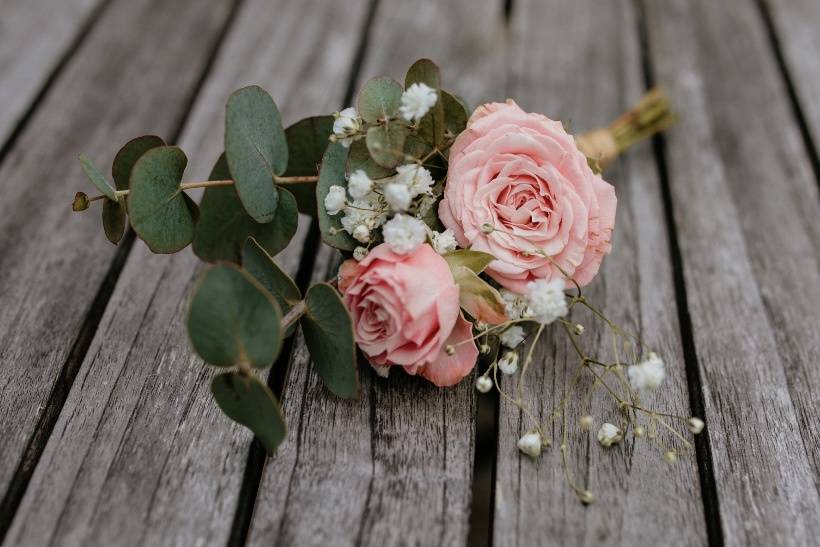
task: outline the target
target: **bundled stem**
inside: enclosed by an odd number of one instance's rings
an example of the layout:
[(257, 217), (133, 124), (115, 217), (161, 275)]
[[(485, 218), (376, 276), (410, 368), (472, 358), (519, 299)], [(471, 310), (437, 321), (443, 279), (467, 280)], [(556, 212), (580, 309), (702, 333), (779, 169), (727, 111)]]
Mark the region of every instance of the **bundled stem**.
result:
[(671, 109), (671, 104), (669, 98), (661, 88), (653, 88), (632, 108), (620, 116), (607, 127), (594, 130), (577, 137), (576, 142), (580, 150), (589, 158), (597, 162), (601, 169), (623, 152), (638, 142), (664, 130), (676, 122), (677, 117)]

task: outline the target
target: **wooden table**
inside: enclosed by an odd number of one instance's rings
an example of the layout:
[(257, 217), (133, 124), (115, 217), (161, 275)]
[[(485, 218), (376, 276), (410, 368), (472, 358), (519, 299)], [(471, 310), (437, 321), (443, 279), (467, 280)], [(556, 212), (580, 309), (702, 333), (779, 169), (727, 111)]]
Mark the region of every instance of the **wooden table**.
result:
[[(0, 5), (0, 527), (4, 545), (256, 545), (665, 544), (820, 545), (820, 199), (820, 4), (815, 0), (509, 0), (327, 0), (3, 0)], [(589, 292), (612, 316), (639, 331), (667, 356), (669, 378), (656, 403), (676, 413), (703, 416), (708, 426), (692, 453), (669, 467), (651, 445), (641, 440), (603, 451), (588, 433), (572, 432), (570, 464), (590, 483), (598, 502), (582, 507), (564, 483), (555, 447), (535, 462), (519, 454), (514, 443), (528, 426), (514, 407), (473, 390), (474, 377), (447, 391), (397, 373), (386, 382), (363, 369), (363, 398), (355, 402), (334, 398), (321, 386), (298, 339), (274, 368), (270, 381), (281, 395), (291, 433), (273, 458), (266, 460), (248, 432), (224, 418), (207, 393), (210, 373), (189, 348), (183, 324), (187, 294), (200, 265), (191, 252), (156, 257), (130, 235), (119, 248), (104, 241), (96, 214), (71, 215), (72, 192), (88, 187), (75, 157), (84, 152), (104, 166), (121, 143), (136, 134), (155, 133), (181, 145), (192, 159), (186, 179), (203, 177), (223, 146), (223, 103), (230, 91), (246, 83), (260, 83), (276, 98), (287, 122), (350, 104), (353, 91), (370, 75), (397, 75), (422, 55), (440, 62), (447, 86), (472, 103), (515, 97), (523, 107), (564, 120), (578, 132), (606, 123), (656, 83), (668, 89), (682, 118), (662, 139), (640, 146), (615, 164), (606, 176), (618, 187), (619, 207), (613, 252)], [(560, 397), (576, 364), (563, 339), (548, 337), (538, 349), (524, 396), (544, 413)], [(327, 276), (333, 254), (317, 247), (317, 233), (305, 221), (292, 245), (277, 260), (302, 282)], [(593, 412), (604, 417), (612, 405), (593, 398)]]

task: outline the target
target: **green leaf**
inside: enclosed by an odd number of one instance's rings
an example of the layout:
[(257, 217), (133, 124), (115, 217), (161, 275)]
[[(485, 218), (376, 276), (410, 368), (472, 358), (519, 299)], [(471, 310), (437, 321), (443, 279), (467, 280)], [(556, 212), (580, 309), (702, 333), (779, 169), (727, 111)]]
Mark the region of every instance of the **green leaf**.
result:
[(80, 155), (79, 158), (83, 169), (91, 181), (104, 196), (113, 201), (118, 201), (118, 198), (112, 185), (96, 167), (88, 157), (84, 155)]
[(103, 203), (102, 210), (102, 222), (105, 234), (108, 240), (115, 245), (119, 243), (125, 233), (126, 223), (126, 214), (124, 201), (116, 202), (106, 198)]
[(187, 158), (180, 148), (170, 146), (164, 146), (150, 149), (136, 162), (132, 171), (129, 185), (128, 208), (131, 224), (139, 237), (144, 240), (154, 253), (171, 253), (181, 250), (193, 240), (197, 213), (195, 203), (186, 196), (179, 187), (187, 162)]
[[(274, 260), (256, 240), (250, 237), (245, 244), (243, 255), (243, 269), (256, 279), (276, 300), (284, 316), (296, 303), (302, 300), (301, 292), (289, 275), (282, 270)], [(286, 336), (292, 333), (297, 324), (293, 323)]]
[[(210, 262), (227, 261), (240, 264), (243, 248), (248, 237), (254, 237), (269, 254), (274, 255), (286, 247), (297, 230), (298, 216), (296, 199), (285, 188), (278, 188), (279, 198), (279, 205), (272, 221), (264, 224), (258, 223), (246, 213), (233, 186), (206, 188), (201, 203), (201, 217), (196, 227), (196, 232), (193, 242), (193, 250), (202, 260)], [(209, 176), (209, 180), (224, 180), (230, 178), (225, 156), (221, 155)]]
[(440, 90), (446, 123), (444, 128), (453, 136), (457, 136), (466, 129), (467, 122), (469, 117), (468, 110), (463, 102), (458, 98), (444, 90)]
[(405, 88), (409, 88), (413, 83), (423, 83), (435, 90), (438, 96), (436, 103), (431, 109), (421, 120), (419, 124), (419, 135), (434, 147), (438, 146), (443, 142), (445, 126), (445, 113), (444, 102), (442, 98), (440, 72), (439, 67), (429, 59), (420, 59), (413, 64), (408, 71), (405, 80)]
[(261, 223), (271, 222), (275, 216), (279, 195), (273, 182), (276, 175), (280, 175), (286, 170), (288, 159), (288, 147), (279, 112), (272, 98), (259, 86), (249, 86), (234, 92), (228, 100), (226, 116), (225, 152), (230, 171), (233, 177), (237, 191), (245, 209), (254, 220)]
[(364, 121), (372, 124), (395, 115), (401, 103), (401, 98), (403, 91), (402, 86), (392, 78), (384, 77), (378, 77), (367, 81), (361, 89), (357, 99), (358, 112)]
[(164, 146), (165, 142), (159, 136), (148, 135), (135, 138), (128, 142), (119, 150), (114, 159), (112, 167), (112, 174), (117, 190), (127, 190), (129, 187), (130, 178), (133, 167), (136, 162), (144, 153), (153, 148)]
[(286, 436), (286, 427), (283, 415), (279, 405), (270, 389), (255, 377), (250, 375), (244, 375), (238, 372), (229, 372), (214, 377), (211, 384), (211, 390), (214, 398), (221, 409), (230, 419), (245, 426), (253, 432), (265, 447), (270, 456)]
[(328, 389), (340, 397), (351, 398), (357, 397), (359, 393), (359, 384), (352, 321), (337, 291), (327, 283), (319, 283), (311, 287), (307, 292), (305, 300), (306, 310), (301, 322), (306, 344), (319, 374)]
[[(333, 116), (326, 115), (306, 118), (292, 125), (285, 130), (289, 153), (288, 166), (284, 176), (312, 176), (317, 175), (322, 158), (328, 145), (334, 121)], [(288, 190), (293, 194), (297, 201), (299, 211), (315, 218), (317, 213), (315, 183), (296, 183), (287, 185)]]
[(348, 164), (348, 169), (351, 173), (359, 169), (363, 170), (372, 180), (388, 177), (394, 173), (396, 169), (382, 167), (373, 160), (368, 149), (365, 140), (359, 139), (351, 144), (349, 151)]
[(367, 132), (366, 141), (367, 147), (374, 161), (383, 167), (392, 168), (400, 164), (405, 162), (404, 146), (408, 133), (407, 127), (397, 123), (388, 123), (388, 124), (371, 127)]
[(476, 274), (482, 273), (487, 266), (496, 258), (492, 255), (487, 253), (465, 249), (461, 249), (443, 255), (449, 266), (452, 272), (459, 267), (463, 266), (468, 268)]
[(342, 212), (332, 216), (328, 214), (325, 208), (324, 201), (331, 186), (336, 185), (346, 187), (345, 174), (345, 166), (348, 150), (340, 143), (331, 143), (326, 150), (323, 160), (316, 189), (319, 225), (323, 241), (332, 247), (342, 250), (352, 251), (358, 244), (341, 226), (340, 220), (343, 214)]
[(453, 276), (459, 289), (460, 306), (475, 319), (490, 324), (500, 324), (507, 320), (504, 302), (498, 291), (479, 277), (476, 273), (466, 266), (457, 266), (453, 271)]
[(230, 263), (212, 267), (203, 273), (195, 286), (190, 304), (187, 323), (189, 337), (196, 352), (209, 364), (226, 367), (244, 363), (257, 368), (268, 367), (273, 363), (281, 348), (280, 324), (282, 315), (276, 300), (253, 277)]

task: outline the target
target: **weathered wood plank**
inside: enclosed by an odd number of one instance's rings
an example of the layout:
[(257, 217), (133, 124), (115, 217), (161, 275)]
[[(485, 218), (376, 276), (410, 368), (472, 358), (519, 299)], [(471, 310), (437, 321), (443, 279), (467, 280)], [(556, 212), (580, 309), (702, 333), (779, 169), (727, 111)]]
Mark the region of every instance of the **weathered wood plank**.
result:
[[(172, 257), (153, 255), (139, 242), (130, 256), (66, 404), (21, 505), (9, 537), (9, 544), (135, 544), (218, 545), (226, 542), (236, 509), (251, 434), (222, 416), (209, 394), (210, 373), (190, 350), (184, 325), (187, 297), (197, 271), (197, 260), (189, 250)], [(223, 146), (223, 103), (233, 89), (251, 82), (265, 86), (276, 99), (287, 121), (332, 109), (343, 89), (357, 46), (348, 33), (363, 22), (365, 1), (332, 8), (323, 2), (250, 0), (241, 7), (182, 133), (181, 144), (192, 159), (190, 178), (205, 174)], [(294, 274), (299, 264), (307, 225), (305, 221), (290, 247), (276, 258), (284, 268)]]
[[(594, 437), (602, 421), (616, 422), (617, 410), (611, 397), (600, 387), (587, 410), (579, 403), (593, 383), (588, 374), (568, 406), (568, 463), (575, 478), (593, 492), (597, 501), (587, 508), (581, 504), (567, 483), (560, 466), (561, 419), (548, 429), (554, 445), (535, 461), (519, 452), (515, 442), (534, 425), (513, 405), (502, 399), (500, 407), (494, 530), (495, 543), (502, 545), (612, 545), (705, 544), (706, 537), (695, 453), (684, 454), (674, 467), (662, 462), (662, 449), (645, 438), (603, 450)], [(526, 109), (569, 122), (575, 132), (604, 125), (637, 100), (643, 92), (636, 14), (631, 2), (547, 1), (516, 1), (512, 24), (510, 93)], [(637, 333), (664, 356), (669, 373), (660, 395), (646, 401), (661, 410), (686, 416), (690, 413), (662, 200), (660, 181), (650, 147), (643, 145), (623, 157), (604, 174), (617, 189), (618, 207), (612, 254), (606, 258), (598, 278), (583, 292), (618, 324)], [(541, 420), (546, 419), (569, 385), (580, 362), (559, 325), (554, 325), (537, 349), (524, 383), (524, 400)], [(604, 325), (582, 311), (572, 316), (587, 327), (581, 339), (588, 354), (611, 356), (612, 341)], [(586, 433), (578, 425), (579, 418), (588, 412), (595, 418), (595, 425)], [(504, 381), (505, 389), (514, 391), (517, 376)]]
[[(264, 471), (249, 538), (250, 544), (317, 545), (393, 545), (397, 544), (458, 545), (467, 542), (474, 449), (475, 390), (470, 376), (454, 388), (441, 389), (395, 370), (387, 381), (375, 377), (371, 370), (362, 370), (363, 399), (351, 401), (335, 398), (323, 386), (311, 366), (303, 344), (298, 346), (286, 378), (285, 409), (291, 433)], [(441, 64), (445, 87), (464, 94), (470, 102), (501, 96), (502, 89), (500, 5), (493, 1), (430, 1), (410, 3), (393, 0), (380, 2), (368, 49), (363, 77), (388, 74), (403, 80), (403, 71), (417, 58), (427, 56)], [(318, 278), (326, 278), (329, 253), (325, 253), (315, 273)], [(458, 33), (442, 32), (445, 28), (459, 29)]]
[(99, 211), (75, 216), (69, 208), (74, 190), (90, 188), (75, 159), (82, 151), (97, 159), (112, 158), (119, 144), (146, 128), (165, 135), (175, 131), (228, 16), (230, 5), (223, 2), (173, 2), (160, 5), (152, 1), (116, 1), (108, 8), (56, 82), (8, 154), (0, 171), (0, 299), (0, 355), (5, 366), (0, 369), (0, 436), (3, 440), (0, 459), (0, 490), (8, 501), (17, 467), (25, 472), (35, 461), (21, 459), (30, 440), (58, 409), (48, 407), (51, 392), (63, 393), (68, 383), (60, 374), (67, 362), (74, 367), (78, 356), (69, 357), (73, 345), (79, 338), (94, 301), (116, 252), (99, 231)]
[(759, 0), (766, 9), (783, 56), (783, 61), (789, 74), (799, 106), (805, 119), (806, 125), (815, 148), (815, 155), (820, 154), (820, 85), (820, 45), (820, 3), (812, 0)]
[(752, 2), (667, 1), (646, 3), (651, 60), (658, 81), (669, 88), (682, 115), (680, 123), (668, 135), (666, 150), (675, 221), (682, 256), (687, 300), (702, 377), (722, 526), (726, 542), (733, 545), (814, 544), (820, 531), (817, 463), (820, 363), (820, 271), (817, 260), (820, 255), (820, 207), (816, 185), (760, 15)]
[(4, 145), (64, 58), (71, 53), (72, 45), (103, 0), (64, 0), (57, 2), (46, 0), (4, 0), (0, 6), (0, 73), (4, 74), (0, 82), (0, 103), (3, 107), (0, 111), (0, 149)]

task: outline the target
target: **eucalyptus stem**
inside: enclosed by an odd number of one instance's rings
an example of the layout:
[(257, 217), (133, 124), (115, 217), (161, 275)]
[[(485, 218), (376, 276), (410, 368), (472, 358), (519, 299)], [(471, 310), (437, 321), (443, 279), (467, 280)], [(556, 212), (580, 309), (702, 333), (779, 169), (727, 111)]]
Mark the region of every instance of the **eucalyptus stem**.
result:
[(290, 309), (282, 318), (280, 325), (281, 330), (286, 330), (300, 318), (306, 311), (306, 305), (304, 300), (301, 300)]
[[(235, 184), (235, 181), (231, 179), (223, 180), (201, 181), (181, 183), (179, 187), (181, 191), (200, 188), (221, 187), (231, 186)], [(275, 184), (284, 185), (306, 183), (317, 183), (319, 178), (317, 175), (281, 177), (273, 175), (273, 180)], [(73, 206), (73, 211), (82, 211), (88, 208), (88, 205), (93, 202), (106, 199), (106, 195), (99, 195), (88, 197), (84, 192), (78, 192), (75, 198)], [(117, 199), (127, 196), (130, 192), (128, 189), (115, 191), (115, 195)]]

